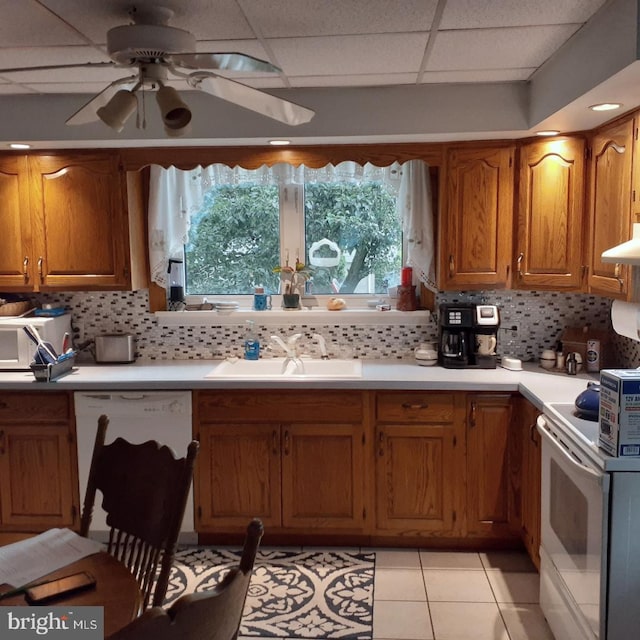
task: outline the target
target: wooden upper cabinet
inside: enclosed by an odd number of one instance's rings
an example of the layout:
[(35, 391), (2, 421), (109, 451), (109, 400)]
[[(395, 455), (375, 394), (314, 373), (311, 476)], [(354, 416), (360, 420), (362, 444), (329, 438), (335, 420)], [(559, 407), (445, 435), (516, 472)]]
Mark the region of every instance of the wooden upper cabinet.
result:
[(9, 247), (0, 258), (0, 290), (19, 291), (50, 290), (85, 290), (142, 288), (147, 285), (142, 192), (137, 174), (128, 175), (121, 169), (118, 154), (113, 152), (58, 155), (7, 156), (0, 159), (0, 188), (4, 209), (0, 222), (0, 229)]
[(442, 221), (441, 252), (441, 289), (472, 288), (503, 288), (510, 285), (513, 216), (514, 146), (480, 148), (450, 148), (447, 153), (446, 174), (445, 214)]
[(35, 288), (34, 265), (30, 260), (33, 254), (32, 247), (31, 219), (29, 213), (29, 192), (27, 162), (26, 156), (6, 156), (0, 158), (0, 236), (2, 240), (2, 249), (0, 253), (0, 290), (9, 290), (13, 288), (27, 291)]
[(599, 130), (593, 137), (591, 146), (590, 177), (589, 227), (590, 231), (588, 250), (589, 260), (588, 290), (592, 293), (597, 293), (618, 298), (626, 298), (629, 290), (629, 268), (624, 265), (603, 263), (600, 258), (603, 251), (630, 239), (631, 235), (631, 185), (634, 126), (633, 120), (627, 120)]
[(516, 258), (514, 286), (518, 288), (568, 290), (580, 290), (582, 282), (582, 248), (584, 200), (585, 142), (579, 138), (566, 138), (535, 142), (522, 146), (520, 150), (519, 186)]

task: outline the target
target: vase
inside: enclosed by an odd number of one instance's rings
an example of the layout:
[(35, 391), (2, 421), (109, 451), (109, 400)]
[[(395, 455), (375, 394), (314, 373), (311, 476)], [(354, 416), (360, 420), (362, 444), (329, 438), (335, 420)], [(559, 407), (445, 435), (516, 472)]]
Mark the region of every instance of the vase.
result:
[(300, 309), (300, 295), (297, 293), (293, 294), (289, 293), (290, 294), (283, 294), (282, 298), (283, 300), (283, 308), (290, 309)]

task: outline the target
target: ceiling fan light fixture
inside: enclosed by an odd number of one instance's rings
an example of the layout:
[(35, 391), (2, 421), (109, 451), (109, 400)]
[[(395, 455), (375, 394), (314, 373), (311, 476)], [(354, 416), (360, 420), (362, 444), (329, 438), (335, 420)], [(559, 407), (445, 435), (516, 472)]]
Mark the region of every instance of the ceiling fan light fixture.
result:
[(97, 110), (98, 117), (106, 124), (117, 132), (121, 132), (128, 118), (133, 114), (137, 107), (137, 99), (135, 95), (132, 91), (121, 89), (114, 94), (107, 104)]
[(163, 85), (157, 90), (156, 99), (161, 113), (162, 119), (166, 129), (177, 130), (183, 129), (190, 123), (192, 115), (191, 111), (188, 106), (182, 99), (177, 91), (172, 87)]

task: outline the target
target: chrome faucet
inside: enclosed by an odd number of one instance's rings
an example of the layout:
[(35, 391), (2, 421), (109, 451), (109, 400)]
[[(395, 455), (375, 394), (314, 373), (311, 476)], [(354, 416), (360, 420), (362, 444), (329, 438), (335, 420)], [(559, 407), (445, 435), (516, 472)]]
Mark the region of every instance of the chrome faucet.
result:
[(329, 356), (327, 350), (326, 341), (324, 337), (320, 334), (313, 334), (313, 337), (317, 340), (319, 349), (321, 354), (321, 360), (328, 360)]
[(302, 333), (296, 333), (289, 337), (286, 342), (278, 335), (272, 335), (271, 340), (280, 346), (285, 352), (286, 356), (283, 363), (282, 372), (285, 372), (290, 363), (292, 363), (297, 373), (304, 373), (304, 364), (298, 354), (297, 342), (302, 337)]

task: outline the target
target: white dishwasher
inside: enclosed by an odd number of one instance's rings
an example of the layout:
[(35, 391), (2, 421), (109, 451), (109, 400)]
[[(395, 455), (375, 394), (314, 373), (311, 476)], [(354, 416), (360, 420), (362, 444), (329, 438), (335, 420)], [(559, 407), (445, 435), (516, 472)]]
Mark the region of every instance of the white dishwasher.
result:
[[(85, 494), (99, 416), (103, 414), (108, 416), (109, 420), (106, 437), (107, 444), (120, 437), (136, 444), (151, 440), (170, 447), (177, 457), (184, 457), (192, 437), (192, 413), (191, 395), (190, 391), (98, 392), (86, 392), (74, 393), (76, 421), (80, 499), (82, 504)], [(193, 488), (191, 488), (180, 533), (180, 543), (191, 544), (197, 542), (194, 526)], [(105, 514), (101, 507), (101, 494), (97, 493), (91, 525), (91, 537), (105, 541), (107, 529)]]

